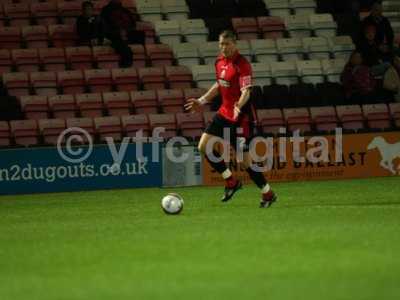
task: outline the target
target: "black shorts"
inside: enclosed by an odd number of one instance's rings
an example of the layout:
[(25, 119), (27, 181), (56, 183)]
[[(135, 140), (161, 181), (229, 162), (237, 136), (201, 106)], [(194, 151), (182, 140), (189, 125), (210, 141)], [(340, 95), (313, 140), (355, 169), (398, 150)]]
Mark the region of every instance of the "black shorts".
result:
[(231, 146), (235, 149), (237, 149), (237, 146), (241, 147), (243, 151), (249, 151), (249, 144), (253, 135), (254, 126), (252, 126), (252, 122), (245, 118), (239, 118), (238, 122), (233, 122), (226, 119), (217, 113), (214, 117), (212, 121), (205, 130), (205, 133), (215, 136), (219, 137), (230, 142)]

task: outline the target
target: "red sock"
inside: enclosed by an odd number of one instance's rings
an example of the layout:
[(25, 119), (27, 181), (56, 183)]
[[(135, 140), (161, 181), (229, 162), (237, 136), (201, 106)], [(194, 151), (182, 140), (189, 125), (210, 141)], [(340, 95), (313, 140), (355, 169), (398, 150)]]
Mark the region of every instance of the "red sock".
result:
[(270, 201), (273, 197), (274, 194), (272, 190), (270, 190), (266, 193), (263, 193), (262, 195), (262, 199), (265, 201)]
[(230, 178), (225, 179), (225, 186), (229, 188), (233, 188), (237, 183), (237, 180), (232, 176), (228, 177)]

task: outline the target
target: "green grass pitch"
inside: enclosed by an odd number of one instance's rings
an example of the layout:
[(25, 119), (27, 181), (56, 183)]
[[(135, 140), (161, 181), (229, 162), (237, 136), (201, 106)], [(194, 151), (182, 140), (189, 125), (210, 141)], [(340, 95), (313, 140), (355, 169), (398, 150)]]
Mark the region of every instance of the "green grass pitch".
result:
[[(222, 187), (207, 187), (160, 189), (138, 189), (0, 197), (0, 300), (28, 300), (179, 299), (295, 299), (319, 300), (400, 299), (400, 182), (398, 177), (374, 179), (273, 184), (280, 200), (270, 209), (258, 209), (259, 193), (254, 186), (245, 186), (230, 203), (219, 203)], [(169, 191), (179, 192), (185, 199), (183, 214), (176, 216), (165, 215), (160, 208), (160, 198)]]

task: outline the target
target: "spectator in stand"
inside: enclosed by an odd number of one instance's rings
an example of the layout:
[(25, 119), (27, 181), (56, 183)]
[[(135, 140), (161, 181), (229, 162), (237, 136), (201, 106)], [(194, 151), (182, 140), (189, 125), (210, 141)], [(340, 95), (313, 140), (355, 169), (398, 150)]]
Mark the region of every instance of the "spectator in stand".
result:
[(128, 9), (123, 7), (120, 0), (111, 0), (108, 4), (104, 6), (101, 12), (101, 18), (104, 35), (107, 39), (111, 41), (111, 45), (120, 56), (121, 58), (120, 63), (121, 67), (128, 67), (132, 66), (133, 60), (133, 54), (128, 44), (144, 44), (145, 37), (144, 32), (136, 30), (136, 18)]
[(82, 15), (77, 18), (76, 23), (76, 27), (79, 40), (78, 43), (82, 46), (88, 46), (101, 45), (103, 41), (101, 34), (101, 27), (99, 21), (97, 17), (93, 15), (93, 4), (87, 0), (82, 3)]
[(345, 92), (347, 103), (352, 104), (360, 104), (373, 103), (375, 98), (376, 86), (376, 81), (372, 75), (369, 67), (363, 64), (363, 59), (361, 53), (355, 50), (351, 55), (349, 60), (344, 69), (341, 75), (341, 81), (343, 85)]

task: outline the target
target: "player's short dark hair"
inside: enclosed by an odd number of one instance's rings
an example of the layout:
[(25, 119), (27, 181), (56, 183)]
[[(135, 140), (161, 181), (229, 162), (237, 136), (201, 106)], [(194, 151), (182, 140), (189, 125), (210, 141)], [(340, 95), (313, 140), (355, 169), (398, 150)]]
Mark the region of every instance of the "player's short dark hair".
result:
[(94, 5), (93, 4), (91, 1), (86, 1), (82, 2), (82, 7), (81, 5), (82, 9), (85, 9), (87, 7), (92, 7), (92, 9)]
[(220, 37), (224, 38), (228, 38), (232, 40), (232, 41), (236, 43), (236, 35), (233, 31), (229, 30), (225, 30), (220, 33)]

